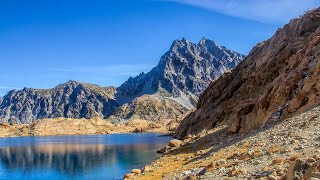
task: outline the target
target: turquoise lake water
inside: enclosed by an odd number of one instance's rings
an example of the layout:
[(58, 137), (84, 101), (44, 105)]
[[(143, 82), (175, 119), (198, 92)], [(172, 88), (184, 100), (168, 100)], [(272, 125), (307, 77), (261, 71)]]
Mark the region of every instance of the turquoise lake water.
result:
[(43, 179), (47, 180), (56, 179), (60, 180), (67, 179), (112, 179), (120, 179), (133, 168), (141, 168), (159, 157), (156, 151), (167, 144), (171, 137), (165, 136), (161, 136), (158, 134), (116, 134), (112, 135), (99, 135), (77, 136), (63, 136), (41, 137), (28, 137), (6, 138), (0, 138), (0, 179), (8, 179), (12, 180), (27, 179)]

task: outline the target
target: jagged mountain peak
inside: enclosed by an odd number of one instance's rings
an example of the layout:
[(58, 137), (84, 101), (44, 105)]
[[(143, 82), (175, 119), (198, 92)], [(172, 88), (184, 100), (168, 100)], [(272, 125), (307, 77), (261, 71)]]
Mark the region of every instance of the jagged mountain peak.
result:
[(172, 44), (169, 52), (176, 51), (177, 49), (186, 48), (187, 48), (191, 45), (196, 45), (185, 38), (180, 39), (182, 40), (178, 39), (174, 40)]
[(189, 41), (185, 38), (181, 40), (175, 40), (172, 45), (169, 51), (162, 56), (157, 66), (149, 72), (145, 74), (141, 74), (135, 78), (131, 78), (118, 88), (117, 99), (120, 104), (130, 101), (143, 94), (153, 94), (161, 91), (170, 96), (177, 97), (184, 95), (195, 95), (197, 96), (202, 93), (209, 83), (227, 71), (235, 67), (245, 56), (227, 49), (222, 48), (214, 43), (213, 41), (203, 38), (201, 43), (197, 44)]
[(202, 37), (200, 41), (199, 40), (198, 45), (203, 45), (204, 46), (209, 45), (213, 45), (217, 47), (221, 47), (217, 45), (214, 41), (204, 37)]
[(219, 48), (221, 48), (221, 46), (220, 46), (214, 42), (214, 41), (204, 37), (202, 38), (201, 39), (197, 44), (193, 42), (190, 41), (184, 37), (182, 39), (178, 39), (174, 40), (171, 46), (170, 50), (174, 50), (179, 48), (183, 48), (192, 46), (196, 47), (203, 46), (209, 46)]

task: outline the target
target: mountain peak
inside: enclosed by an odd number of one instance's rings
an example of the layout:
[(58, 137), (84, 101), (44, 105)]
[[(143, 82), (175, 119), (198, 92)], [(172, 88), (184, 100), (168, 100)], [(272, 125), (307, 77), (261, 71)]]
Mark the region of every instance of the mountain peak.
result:
[(199, 45), (208, 46), (208, 45), (212, 46), (216, 46), (219, 47), (219, 45), (218, 45), (212, 40), (208, 39), (204, 37), (202, 38), (201, 39), (198, 44)]
[(243, 55), (232, 51), (226, 51), (212, 41), (205, 38), (201, 40), (202, 45), (191, 42), (185, 38), (181, 40), (175, 39), (169, 51), (162, 56), (158, 64), (154, 69), (147, 73), (128, 80), (118, 88), (117, 99), (120, 104), (127, 102), (143, 94), (152, 94), (164, 90), (174, 97), (178, 97), (187, 94), (197, 96), (203, 92), (204, 90), (212, 80), (216, 79), (225, 72), (235, 67), (244, 57)]
[(189, 40), (184, 37), (183, 37), (181, 41), (184, 42), (189, 42)]
[(80, 82), (74, 80), (70, 80), (65, 83), (62, 84), (80, 84)]
[(183, 37), (181, 40), (179, 39), (174, 40), (172, 44), (171, 49), (174, 47), (185, 45), (191, 42), (187, 39)]

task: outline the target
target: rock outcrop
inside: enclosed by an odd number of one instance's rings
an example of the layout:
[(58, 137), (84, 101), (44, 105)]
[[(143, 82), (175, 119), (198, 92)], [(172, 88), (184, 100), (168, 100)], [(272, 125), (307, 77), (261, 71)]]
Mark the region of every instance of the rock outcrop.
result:
[(74, 118), (92, 118), (97, 116), (102, 117), (107, 117), (118, 105), (114, 98), (116, 89), (112, 87), (100, 87), (96, 85), (85, 83), (81, 83), (74, 81), (70, 81), (60, 85), (52, 89), (37, 89), (25, 88), (19, 91), (13, 90), (3, 97), (3, 101), (0, 106), (0, 118), (1, 122), (29, 124), (38, 119), (61, 117)]
[(320, 104), (320, 10), (319, 8), (306, 13), (300, 18), (294, 19), (277, 31), (273, 37), (257, 45), (244, 60), (231, 72), (227, 73), (209, 85), (205, 92), (201, 95), (197, 106), (197, 110), (184, 119), (178, 128), (176, 134), (180, 139), (188, 134), (196, 134), (204, 130), (213, 128), (221, 124), (225, 124), (229, 125), (229, 132), (234, 133), (243, 133), (259, 127), (265, 124), (269, 119), (282, 119), (297, 113), (302, 112), (315, 106)]
[(182, 119), (182, 116), (189, 110), (183, 106), (176, 101), (158, 96), (152, 95), (144, 95), (139, 97), (138, 97), (133, 100), (129, 103), (123, 105), (112, 112), (109, 118), (113, 123), (122, 123), (120, 122), (136, 119), (141, 119), (153, 121), (157, 121), (173, 119), (173, 120), (178, 119)]

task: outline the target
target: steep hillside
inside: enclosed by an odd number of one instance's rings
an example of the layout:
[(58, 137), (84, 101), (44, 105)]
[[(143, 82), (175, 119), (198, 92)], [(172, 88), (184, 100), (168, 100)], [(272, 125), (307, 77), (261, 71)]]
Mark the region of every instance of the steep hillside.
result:
[(197, 110), (183, 120), (176, 133), (177, 137), (181, 138), (189, 134), (196, 134), (204, 130), (211, 129), (221, 124), (228, 124), (230, 133), (243, 133), (259, 127), (263, 125), (269, 120), (274, 120), (286, 118), (296, 113), (302, 112), (320, 104), (320, 9), (316, 9), (307, 13), (300, 18), (293, 20), (282, 28), (278, 30), (272, 38), (257, 45), (253, 49), (245, 60), (241, 63), (231, 72), (224, 75), (212, 83), (201, 96), (197, 106)]
[(320, 106), (286, 120), (275, 122), (268, 122), (265, 127), (253, 131), (244, 135), (236, 134), (228, 134), (226, 127), (218, 127), (202, 137), (191, 136), (183, 140), (183, 146), (173, 147), (167, 146), (169, 150), (160, 158), (154, 162), (142, 168), (142, 173), (130, 173), (125, 176), (128, 179), (137, 179), (141, 180), (158, 179), (176, 180), (197, 179), (207, 180), (226, 179), (237, 180), (244, 179), (283, 180), (296, 180), (301, 179), (310, 180), (317, 180), (320, 176), (320, 134), (319, 130), (320, 126)]
[(3, 101), (0, 105), (0, 118), (1, 122), (18, 123), (29, 124), (38, 119), (61, 117), (74, 118), (91, 118), (96, 116), (105, 117), (111, 113), (118, 105), (114, 99), (115, 89), (116, 88), (110, 87), (103, 88), (96, 85), (85, 83), (81, 83), (75, 81), (71, 81), (60, 85), (52, 89), (37, 89), (25, 88), (19, 91), (14, 90), (9, 92), (6, 96), (3, 97)]

